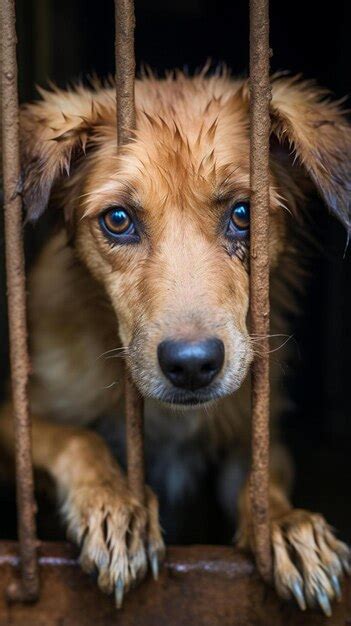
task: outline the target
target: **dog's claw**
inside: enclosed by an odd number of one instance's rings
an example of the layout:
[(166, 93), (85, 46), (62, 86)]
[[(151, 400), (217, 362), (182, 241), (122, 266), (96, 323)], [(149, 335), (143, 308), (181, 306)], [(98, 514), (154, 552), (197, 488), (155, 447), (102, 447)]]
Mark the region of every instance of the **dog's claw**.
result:
[(342, 564), (345, 571), (348, 575), (351, 575), (351, 566), (348, 558), (343, 558), (342, 560)]
[(159, 572), (159, 564), (158, 557), (157, 553), (153, 553), (150, 558), (150, 561), (152, 573), (154, 580), (158, 580)]
[(305, 598), (303, 592), (302, 585), (299, 581), (295, 581), (292, 586), (292, 592), (297, 602), (299, 607), (302, 611), (306, 610), (306, 603)]
[(341, 600), (342, 595), (341, 590), (341, 588), (339, 580), (335, 573), (331, 577), (331, 583), (337, 600)]
[(122, 607), (124, 594), (124, 585), (123, 581), (121, 577), (119, 577), (116, 584), (115, 589), (115, 600), (116, 606), (119, 610)]
[(317, 600), (320, 606), (320, 607), (325, 614), (326, 616), (330, 617), (332, 613), (331, 606), (328, 597), (326, 593), (323, 589), (319, 588), (316, 595), (317, 595)]

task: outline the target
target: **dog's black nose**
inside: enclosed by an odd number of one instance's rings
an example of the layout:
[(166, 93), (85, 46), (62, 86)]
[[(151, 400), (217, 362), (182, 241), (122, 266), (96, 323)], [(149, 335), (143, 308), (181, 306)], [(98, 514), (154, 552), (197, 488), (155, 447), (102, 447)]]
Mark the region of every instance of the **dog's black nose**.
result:
[(223, 366), (224, 358), (224, 345), (222, 341), (217, 338), (210, 338), (200, 341), (166, 340), (160, 343), (158, 347), (158, 358), (161, 369), (165, 376), (177, 387), (190, 390), (195, 390), (209, 385), (217, 375)]

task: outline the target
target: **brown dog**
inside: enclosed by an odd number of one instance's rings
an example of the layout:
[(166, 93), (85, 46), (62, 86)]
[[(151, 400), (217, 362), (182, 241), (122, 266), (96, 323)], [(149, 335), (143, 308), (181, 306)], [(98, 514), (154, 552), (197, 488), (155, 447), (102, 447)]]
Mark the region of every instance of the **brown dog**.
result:
[[(30, 390), (35, 466), (43, 468), (55, 479), (70, 538), (82, 545), (81, 562), (84, 570), (98, 569), (101, 590), (115, 593), (118, 606), (126, 589), (145, 575), (148, 560), (155, 574), (164, 551), (156, 498), (150, 489), (145, 511), (129, 492), (125, 477), (100, 436), (86, 428), (102, 416), (113, 415), (121, 401), (124, 361), (115, 356), (125, 356), (136, 386), (145, 397), (147, 442), (153, 459), (149, 474), (161, 476), (170, 500), (179, 499), (193, 479), (194, 457), (202, 465), (221, 451), (224, 459), (217, 486), (222, 507), (233, 515), (233, 494), (238, 491), (238, 534), (240, 547), (252, 549), (250, 510), (245, 477), (250, 445), (250, 393), (247, 374), (256, 346), (247, 326), (249, 299), (249, 95), (247, 81), (233, 80), (227, 75), (187, 77), (180, 73), (161, 81), (149, 76), (136, 82), (137, 129), (132, 142), (117, 155), (114, 87), (97, 85), (65, 91), (42, 92), (42, 101), (23, 107), (21, 121), (25, 204), (29, 220), (35, 221), (48, 206), (60, 210), (68, 226), (47, 243), (31, 275), (29, 285), (30, 344), (33, 369)], [(272, 273), (273, 333), (281, 330), (281, 314), (298, 267), (288, 261), (292, 247), (290, 233), (304, 203), (305, 181), (308, 177), (334, 213), (350, 228), (351, 131), (338, 104), (332, 103), (311, 84), (278, 76), (273, 82), (272, 122), (270, 254)], [(301, 607), (319, 605), (329, 615), (331, 600), (339, 595), (343, 570), (349, 571), (349, 549), (336, 539), (322, 516), (293, 508), (288, 500), (289, 466), (286, 455), (273, 436), (270, 492), (272, 541), (276, 590), (284, 598), (295, 597)], [(0, 429), (2, 443), (13, 450), (10, 402), (3, 410)], [(280, 410), (278, 373), (272, 373), (273, 421)], [(181, 456), (185, 443), (189, 454)]]

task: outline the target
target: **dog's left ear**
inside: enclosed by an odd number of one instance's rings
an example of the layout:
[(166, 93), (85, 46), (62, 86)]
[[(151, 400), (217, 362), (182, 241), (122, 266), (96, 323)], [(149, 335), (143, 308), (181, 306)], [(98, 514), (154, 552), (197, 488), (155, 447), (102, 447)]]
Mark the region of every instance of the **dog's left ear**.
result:
[(334, 102), (329, 99), (326, 92), (319, 89), (313, 84), (293, 78), (280, 78), (273, 79), (271, 109), (272, 131), (281, 143), (287, 145), (310, 177), (326, 203), (350, 232), (351, 229), (351, 129), (339, 102)]
[(93, 93), (87, 89), (79, 88), (73, 91), (54, 89), (50, 91), (40, 90), (42, 99), (34, 103), (21, 107), (20, 124), (21, 151), (22, 191), (28, 221), (36, 221), (47, 207), (53, 186), (64, 176), (68, 176), (73, 165), (80, 158), (84, 157), (87, 144), (93, 132), (95, 126), (100, 122), (101, 109), (94, 104)]

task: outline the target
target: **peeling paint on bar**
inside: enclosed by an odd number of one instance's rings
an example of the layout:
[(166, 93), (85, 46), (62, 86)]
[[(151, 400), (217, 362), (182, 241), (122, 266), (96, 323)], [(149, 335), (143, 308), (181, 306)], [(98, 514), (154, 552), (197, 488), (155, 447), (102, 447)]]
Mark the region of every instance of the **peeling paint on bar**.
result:
[(20, 545), (21, 569), (21, 578), (9, 586), (8, 595), (11, 600), (32, 601), (37, 598), (39, 589), (35, 516), (35, 506), (33, 486), (33, 473), (31, 449), (31, 429), (29, 413), (27, 388), (29, 371), (29, 361), (27, 345), (25, 276), (24, 262), (22, 208), (20, 189), (19, 118), (18, 106), (15, 13), (15, 0), (1, 0), (1, 55), (2, 61), (1, 78), (3, 167), (6, 261), (12, 391), (16, 448), (16, 474), (18, 521), (18, 533)]
[[(116, 92), (117, 114), (117, 139), (119, 147), (128, 142), (132, 131), (135, 127), (135, 99), (134, 92), (135, 70), (134, 39), (135, 20), (133, 0), (115, 0), (116, 36), (115, 44), (116, 66)], [(143, 401), (128, 372), (126, 372), (125, 383), (126, 439), (128, 475), (128, 485), (140, 502), (145, 502), (145, 474), (144, 451), (143, 418)]]
[(252, 449), (251, 498), (255, 543), (255, 553), (257, 567), (264, 580), (271, 581), (272, 563), (269, 518), (268, 486), (269, 482), (269, 302), (269, 143), (270, 124), (269, 107), (271, 94), (269, 74), (269, 0), (250, 0), (250, 169), (251, 203), (250, 282), (251, 333), (259, 342), (259, 353), (255, 358), (252, 368)]

